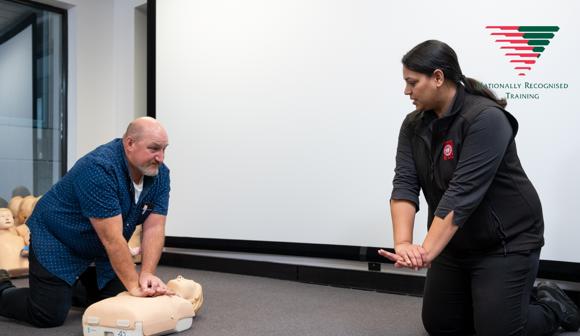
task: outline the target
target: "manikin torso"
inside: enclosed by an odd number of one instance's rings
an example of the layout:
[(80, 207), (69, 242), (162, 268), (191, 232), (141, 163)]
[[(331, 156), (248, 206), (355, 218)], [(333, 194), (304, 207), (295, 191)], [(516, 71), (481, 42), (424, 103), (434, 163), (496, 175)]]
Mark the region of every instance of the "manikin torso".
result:
[(18, 234), (24, 238), (26, 246), (30, 244), (30, 231), (26, 223), (28, 219), (32, 213), (36, 204), (41, 197), (28, 196), (24, 197), (20, 203), (18, 213), (19, 214), (15, 215), (17, 224), (15, 223)]
[(14, 219), (11, 211), (7, 208), (0, 208), (0, 268), (5, 269), (13, 276), (18, 276), (28, 274), (28, 258), (21, 256), (21, 252), (25, 245), (24, 238), (17, 234), (14, 229)]

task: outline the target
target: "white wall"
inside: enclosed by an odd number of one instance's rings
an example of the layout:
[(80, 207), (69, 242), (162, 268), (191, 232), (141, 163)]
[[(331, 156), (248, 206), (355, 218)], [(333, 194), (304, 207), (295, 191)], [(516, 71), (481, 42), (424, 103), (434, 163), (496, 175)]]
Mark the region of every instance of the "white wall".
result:
[(135, 99), (134, 100), (135, 104), (134, 109), (136, 114), (135, 117), (145, 115), (147, 110), (147, 30), (147, 18), (146, 5), (135, 8), (135, 47), (134, 58), (135, 62), (134, 67)]

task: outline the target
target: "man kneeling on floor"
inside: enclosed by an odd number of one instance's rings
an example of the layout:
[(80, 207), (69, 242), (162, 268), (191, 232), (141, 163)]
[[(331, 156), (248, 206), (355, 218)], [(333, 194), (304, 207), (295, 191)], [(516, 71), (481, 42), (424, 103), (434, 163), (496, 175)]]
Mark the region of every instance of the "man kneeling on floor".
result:
[[(164, 243), (164, 234), (170, 187), (169, 170), (163, 163), (165, 150), (168, 145), (167, 133), (161, 124), (153, 118), (143, 117), (130, 123), (122, 139), (116, 139), (97, 148), (80, 159), (67, 174), (41, 198), (28, 222), (31, 232), (29, 288), (14, 288), (5, 269), (0, 271), (0, 315), (26, 322), (38, 327), (55, 327), (63, 324), (79, 288), (86, 294), (85, 306), (127, 290), (131, 296), (159, 296), (169, 292), (164, 282), (157, 277), (155, 273)], [(143, 223), (141, 272), (137, 273), (127, 242), (137, 225)]]

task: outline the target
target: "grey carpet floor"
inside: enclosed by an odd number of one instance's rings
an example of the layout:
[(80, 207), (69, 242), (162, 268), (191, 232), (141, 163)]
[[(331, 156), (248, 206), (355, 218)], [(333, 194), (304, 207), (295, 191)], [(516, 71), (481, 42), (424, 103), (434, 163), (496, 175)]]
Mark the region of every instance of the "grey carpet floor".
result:
[[(402, 336), (427, 336), (420, 321), (421, 298), (309, 284), (265, 278), (161, 266), (159, 270), (160, 276), (166, 281), (180, 275), (198, 282), (203, 286), (205, 299), (203, 308), (194, 320), (192, 328), (176, 335), (191, 336), (320, 336), (381, 336), (385, 335)], [(78, 336), (82, 335), (81, 319), (83, 311), (72, 309), (64, 325), (58, 328), (40, 329), (0, 317), (0, 335), (17, 335)], [(27, 279), (17, 279), (14, 283), (18, 286), (27, 286)], [(564, 333), (563, 335), (580, 335), (580, 333)]]

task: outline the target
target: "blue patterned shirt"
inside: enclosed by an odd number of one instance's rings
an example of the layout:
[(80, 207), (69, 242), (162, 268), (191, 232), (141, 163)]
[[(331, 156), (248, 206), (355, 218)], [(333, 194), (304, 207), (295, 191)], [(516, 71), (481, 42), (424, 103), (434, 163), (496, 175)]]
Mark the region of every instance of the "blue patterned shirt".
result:
[(154, 177), (144, 176), (143, 190), (136, 205), (134, 201), (134, 188), (130, 175), (121, 139), (116, 139), (97, 148), (77, 161), (70, 171), (40, 199), (27, 223), (31, 231), (31, 248), (37, 259), (48, 271), (72, 285), (92, 262), (96, 265), (99, 289), (104, 287), (115, 275), (104, 248), (88, 218), (105, 218), (121, 215), (123, 222), (123, 236), (128, 240), (138, 224), (143, 223), (150, 213), (167, 215), (170, 186), (169, 170), (164, 164), (160, 166), (158, 175)]

